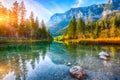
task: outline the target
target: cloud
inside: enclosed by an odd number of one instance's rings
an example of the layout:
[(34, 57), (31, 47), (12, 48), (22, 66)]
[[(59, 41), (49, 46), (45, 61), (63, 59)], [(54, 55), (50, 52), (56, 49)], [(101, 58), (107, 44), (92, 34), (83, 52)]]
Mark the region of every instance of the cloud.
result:
[(79, 7), (83, 4), (83, 0), (76, 0), (76, 4), (73, 5), (73, 8)]
[[(27, 12), (26, 14), (27, 18), (29, 16), (31, 11), (33, 11), (35, 16), (38, 16), (39, 20), (43, 20), (47, 21), (53, 13), (49, 10), (47, 9), (39, 3), (34, 0), (24, 0)], [(11, 8), (14, 2), (16, 1), (20, 2), (23, 0), (0, 0), (0, 2), (2, 2), (5, 7), (10, 8)]]
[(44, 7), (39, 3), (33, 0), (27, 0), (25, 1), (26, 7), (27, 9), (30, 14), (31, 9), (33, 11), (35, 15), (37, 15), (40, 19), (40, 20), (44, 19), (45, 21), (48, 20), (48, 19), (53, 13)]

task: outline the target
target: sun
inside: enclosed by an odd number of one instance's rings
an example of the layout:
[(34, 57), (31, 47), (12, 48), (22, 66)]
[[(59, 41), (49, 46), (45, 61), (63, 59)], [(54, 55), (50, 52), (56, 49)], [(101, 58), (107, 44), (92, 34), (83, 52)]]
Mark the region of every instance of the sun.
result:
[(2, 21), (4, 19), (0, 17), (0, 21)]

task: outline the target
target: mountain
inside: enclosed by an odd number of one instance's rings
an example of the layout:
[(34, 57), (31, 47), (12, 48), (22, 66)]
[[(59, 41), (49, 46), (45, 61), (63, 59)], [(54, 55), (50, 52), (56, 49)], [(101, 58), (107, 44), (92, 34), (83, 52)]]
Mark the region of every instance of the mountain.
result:
[[(66, 30), (65, 29), (69, 23), (69, 22), (72, 18), (74, 15), (77, 19), (81, 17), (83, 17), (81, 18), (87, 22), (90, 21), (96, 21), (103, 17), (104, 16), (105, 16), (115, 10), (120, 10), (120, 0), (109, 0), (109, 1), (108, 3), (96, 5), (96, 4), (86, 7), (84, 7), (72, 8), (64, 13), (57, 13), (52, 16), (51, 17), (47, 24), (50, 25), (47, 27), (49, 27), (51, 32), (53, 36), (57, 36), (61, 34)], [(64, 31), (60, 31), (63, 30), (64, 30)], [(62, 33), (58, 33), (61, 32), (62, 32)]]

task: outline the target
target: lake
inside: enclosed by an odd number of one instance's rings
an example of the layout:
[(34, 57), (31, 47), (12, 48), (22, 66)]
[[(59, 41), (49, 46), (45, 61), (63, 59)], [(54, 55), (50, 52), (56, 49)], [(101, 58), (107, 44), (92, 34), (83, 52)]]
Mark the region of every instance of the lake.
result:
[[(86, 80), (120, 80), (120, 46), (118, 45), (83, 45), (75, 43), (71, 43), (53, 42), (39, 42), (35, 43), (12, 43), (0, 44), (0, 80), (78, 80), (76, 79), (71, 77), (69, 71), (70, 68), (75, 65), (79, 65), (82, 67), (83, 67), (87, 74), (86, 78), (83, 79)], [(105, 51), (110, 53), (111, 57), (109, 60), (103, 60), (98, 57), (98, 54), (103, 51)]]

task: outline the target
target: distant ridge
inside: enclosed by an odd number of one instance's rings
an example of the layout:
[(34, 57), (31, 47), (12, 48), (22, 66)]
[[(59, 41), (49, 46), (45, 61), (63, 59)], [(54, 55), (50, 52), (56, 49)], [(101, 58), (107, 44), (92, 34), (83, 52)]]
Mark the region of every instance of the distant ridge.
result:
[(97, 5), (96, 4), (90, 5), (92, 6), (84, 7), (72, 8), (64, 13), (57, 13), (52, 16), (51, 17), (47, 24), (50, 29), (51, 32), (53, 36), (57, 36), (63, 34), (58, 32), (65, 32), (60, 30), (62, 29), (63, 31), (69, 23), (69, 22), (72, 18), (74, 16), (78, 19), (79, 17), (83, 17), (81, 18), (84, 19), (86, 22), (89, 21), (89, 18), (92, 17), (92, 21), (96, 21), (103, 17), (104, 16), (105, 16), (111, 12), (115, 10), (120, 10), (120, 0), (110, 0), (106, 3)]

